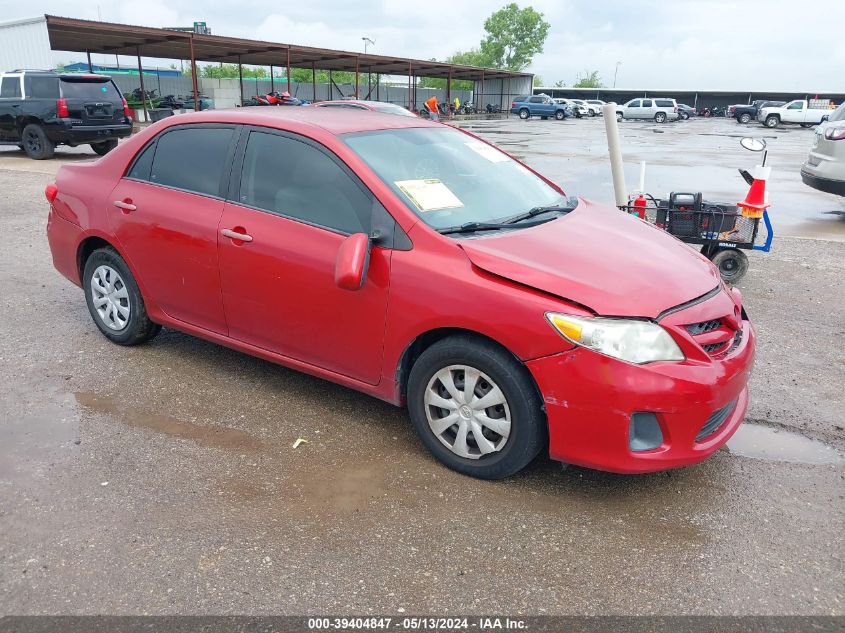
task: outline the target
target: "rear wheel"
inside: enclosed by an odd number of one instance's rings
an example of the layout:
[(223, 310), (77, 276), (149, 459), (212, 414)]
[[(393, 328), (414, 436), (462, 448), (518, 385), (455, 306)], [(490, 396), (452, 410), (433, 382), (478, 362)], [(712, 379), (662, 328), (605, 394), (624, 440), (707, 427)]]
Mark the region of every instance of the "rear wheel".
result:
[(153, 338), (161, 331), (161, 326), (152, 322), (148, 317), (143, 299), (136, 282), (124, 260), (112, 248), (102, 248), (94, 251), (86, 262), (83, 274), (83, 286), (89, 311), (96, 325), (107, 338), (117, 344), (126, 346), (137, 345)]
[(37, 124), (28, 124), (23, 128), (21, 136), (22, 145), (24, 150), (29, 157), (36, 160), (42, 160), (52, 158), (54, 154), (55, 146), (51, 140), (47, 137), (45, 132), (41, 126)]
[(665, 122), (667, 117), (665, 113), (663, 112), (657, 112), (654, 117), (654, 121), (657, 123), (663, 123)]
[(110, 140), (97, 143), (91, 143), (90, 146), (94, 152), (101, 156), (105, 155), (112, 150), (118, 146), (118, 142), (115, 138)]
[(519, 118), (523, 120), (527, 120), (530, 116), (529, 110), (525, 108), (523, 108), (519, 110)]
[(414, 364), (409, 377), (408, 392), (408, 407), (412, 422), (423, 443), (446, 466), (464, 474), (485, 479), (498, 479), (514, 474), (526, 466), (547, 445), (547, 428), (540, 397), (527, 370), (508, 352), (493, 342), (471, 336), (461, 335), (446, 338), (429, 347)]
[(751, 115), (748, 113), (743, 113), (738, 117), (738, 122), (744, 124), (748, 124), (751, 120)]
[(716, 265), (723, 280), (727, 283), (735, 283), (746, 274), (748, 267), (748, 259), (746, 255), (738, 249), (731, 248), (717, 251), (716, 253), (710, 256), (711, 261)]

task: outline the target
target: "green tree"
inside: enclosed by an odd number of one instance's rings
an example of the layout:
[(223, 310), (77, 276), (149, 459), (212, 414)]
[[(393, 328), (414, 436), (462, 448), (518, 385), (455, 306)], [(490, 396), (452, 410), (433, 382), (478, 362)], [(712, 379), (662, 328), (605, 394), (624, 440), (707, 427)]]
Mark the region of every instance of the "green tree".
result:
[(561, 88), (566, 87), (566, 84), (564, 80), (557, 80), (559, 81), (555, 82), (554, 87)]
[(539, 87), (543, 85), (543, 81), (541, 76), (539, 75), (534, 75), (533, 80), (533, 86), (535, 87)]
[(489, 16), (484, 24), (486, 35), (482, 40), (479, 51), (481, 64), (485, 66), (520, 71), (528, 66), (535, 55), (542, 52), (551, 25), (544, 20), (544, 15), (529, 6), (521, 10), (516, 3), (511, 3)]
[[(461, 65), (482, 66), (483, 64), (478, 63), (480, 60), (480, 54), (477, 49), (473, 49), (465, 52), (457, 52), (446, 59), (446, 63)], [(448, 81), (444, 78), (421, 77), (418, 82), (418, 87), (445, 89)], [(474, 82), (469, 80), (453, 80), (451, 84), (452, 90), (474, 90)], [(438, 61), (433, 58), (429, 61)]]
[(589, 71), (585, 70), (583, 74), (579, 74), (577, 82), (573, 84), (573, 87), (578, 88), (601, 88), (605, 87), (602, 82), (598, 71)]

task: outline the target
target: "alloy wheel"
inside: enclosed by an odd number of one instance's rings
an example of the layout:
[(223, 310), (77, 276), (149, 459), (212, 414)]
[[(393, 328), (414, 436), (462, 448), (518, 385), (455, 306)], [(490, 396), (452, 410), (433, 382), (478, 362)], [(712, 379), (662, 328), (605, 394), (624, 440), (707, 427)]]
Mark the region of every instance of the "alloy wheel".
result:
[(103, 324), (110, 329), (116, 331), (124, 330), (128, 323), (131, 315), (131, 308), (128, 290), (122, 278), (115, 269), (107, 265), (100, 265), (94, 272), (90, 280), (93, 305)]
[(41, 141), (37, 134), (30, 132), (26, 134), (24, 141), (27, 147), (31, 153), (36, 154), (41, 152), (42, 146)]
[(467, 365), (450, 365), (436, 372), (429, 381), (425, 391), (425, 411), (429, 427), (441, 443), (458, 456), (471, 459), (478, 459), (491, 453), (500, 452), (507, 443), (511, 430), (511, 420), (510, 409), (504, 394), (498, 385), (487, 375), (475, 368)]

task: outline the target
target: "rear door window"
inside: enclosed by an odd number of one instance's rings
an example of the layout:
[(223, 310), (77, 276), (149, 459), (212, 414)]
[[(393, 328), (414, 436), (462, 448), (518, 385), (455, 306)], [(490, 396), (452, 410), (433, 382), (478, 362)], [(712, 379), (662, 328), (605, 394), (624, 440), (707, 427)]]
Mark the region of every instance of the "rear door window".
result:
[(158, 138), (149, 178), (150, 182), (187, 191), (216, 197), (221, 195), (221, 180), (230, 161), (229, 151), (234, 132), (234, 127), (214, 126), (187, 126), (163, 132)]
[(60, 83), (61, 87), (61, 97), (68, 99), (80, 99), (90, 101), (122, 102), (122, 97), (114, 84), (110, 81), (73, 80), (62, 78)]
[(21, 98), (20, 80), (20, 76), (7, 76), (2, 78), (2, 82), (0, 84), (0, 98)]
[(643, 100), (642, 103), (642, 107), (647, 108), (653, 107), (652, 106), (652, 100)]

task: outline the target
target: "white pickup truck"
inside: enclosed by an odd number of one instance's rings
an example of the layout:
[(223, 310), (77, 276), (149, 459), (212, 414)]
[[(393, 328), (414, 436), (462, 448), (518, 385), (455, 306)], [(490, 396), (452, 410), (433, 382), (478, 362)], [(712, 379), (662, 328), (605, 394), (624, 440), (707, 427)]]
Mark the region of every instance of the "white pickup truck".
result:
[(758, 113), (757, 118), (765, 127), (775, 128), (784, 123), (799, 124), (803, 127), (810, 127), (819, 124), (828, 118), (831, 112), (827, 105), (823, 107), (810, 107), (818, 104), (814, 103), (810, 104), (805, 100), (794, 100), (782, 106), (761, 108)]

